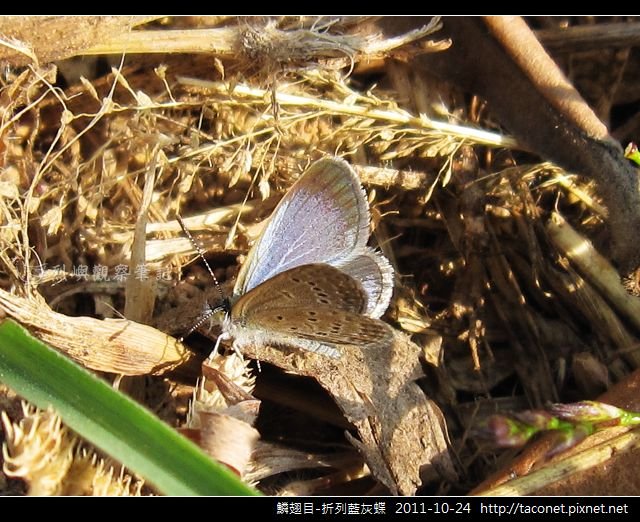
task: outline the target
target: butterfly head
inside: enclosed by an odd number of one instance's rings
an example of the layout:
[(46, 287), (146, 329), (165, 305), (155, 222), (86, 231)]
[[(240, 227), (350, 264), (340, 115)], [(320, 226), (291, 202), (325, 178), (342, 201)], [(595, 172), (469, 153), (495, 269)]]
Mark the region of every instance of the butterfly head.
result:
[(222, 300), (220, 304), (213, 308), (212, 315), (221, 312), (223, 313), (225, 318), (226, 318), (230, 315), (232, 304), (231, 306), (231, 302), (229, 298), (225, 296)]

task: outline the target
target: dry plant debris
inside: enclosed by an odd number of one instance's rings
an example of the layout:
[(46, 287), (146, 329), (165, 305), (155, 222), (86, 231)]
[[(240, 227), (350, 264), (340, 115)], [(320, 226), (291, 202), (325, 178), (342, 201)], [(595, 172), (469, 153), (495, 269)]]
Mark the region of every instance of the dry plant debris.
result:
[(195, 389), (186, 425), (187, 434), (196, 440), (201, 447), (212, 457), (228, 466), (244, 478), (249, 466), (253, 449), (259, 439), (259, 432), (253, 428), (259, 411), (260, 401), (252, 396), (255, 380), (247, 364), (238, 354), (232, 353), (229, 357), (215, 354), (203, 364), (203, 378)]
[(81, 447), (78, 439), (63, 426), (60, 419), (50, 410), (40, 411), (24, 403), (23, 408), (23, 418), (17, 423), (12, 423), (4, 411), (1, 418), (6, 440), (3, 448), (4, 472), (8, 477), (21, 478), (29, 484), (29, 495), (121, 496), (139, 495), (143, 484), (125, 473), (122, 468), (118, 471), (114, 465), (106, 462), (91, 451)]
[[(497, 468), (499, 453), (466, 437), (473, 422), (500, 411), (589, 398), (638, 367), (639, 326), (636, 319), (637, 278), (630, 265), (638, 245), (622, 242), (626, 204), (614, 209), (610, 195), (591, 171), (599, 164), (610, 177), (620, 167), (614, 142), (575, 92), (572, 119), (562, 117), (562, 106), (546, 100), (527, 79), (529, 59), (546, 70), (549, 56), (518, 57), (507, 67), (512, 34), (498, 21), (368, 17), (228, 17), (47, 19), (39, 21), (0, 17), (0, 48), (9, 65), (0, 79), (0, 310), (88, 368), (114, 374), (155, 376), (137, 384), (165, 389), (158, 412), (245, 478), (270, 494), (300, 494), (384, 491), (396, 493), (467, 493)], [(325, 154), (347, 157), (368, 189), (376, 241), (399, 273), (392, 305), (385, 318), (399, 330), (386, 352), (349, 351), (341, 360), (260, 347), (243, 355), (264, 362), (254, 384), (246, 366), (201, 361), (212, 350), (216, 329), (204, 328), (181, 344), (172, 337), (184, 334), (216, 296), (207, 273), (193, 258), (194, 251), (174, 219), (180, 214), (206, 251), (218, 278), (228, 287), (262, 222), (305, 166)], [(16, 491), (16, 476), (22, 477), (29, 492), (67, 493), (78, 490), (68, 471), (77, 466), (100, 467), (47, 411), (19, 414), (2, 399), (5, 450), (3, 491)], [(633, 134), (634, 117), (618, 122), (615, 110), (640, 98), (632, 83), (639, 62), (632, 51), (602, 59), (607, 50), (565, 51), (551, 57), (569, 73), (596, 56), (611, 69), (607, 89), (585, 88), (568, 76), (581, 93), (600, 93), (595, 112), (615, 137)], [(36, 474), (39, 464), (20, 461), (22, 435), (38, 424), (52, 427), (37, 444), (56, 449), (59, 476), (45, 484)], [(570, 28), (626, 20), (557, 19), (528, 19), (559, 47), (564, 24)], [(59, 50), (43, 37), (50, 23), (59, 27), (97, 25), (92, 38), (78, 38)], [(476, 95), (469, 74), (481, 83), (497, 68), (519, 81), (512, 92), (488, 81)], [(119, 487), (85, 486), (83, 491), (130, 495), (141, 490), (126, 478)], [(465, 65), (460, 45), (487, 50), (486, 59)], [(479, 39), (478, 23), (487, 23), (504, 43)], [(604, 258), (625, 264), (624, 283)], [(518, 38), (531, 39), (527, 27), (516, 20)], [(550, 120), (562, 123), (562, 137), (549, 131)]]

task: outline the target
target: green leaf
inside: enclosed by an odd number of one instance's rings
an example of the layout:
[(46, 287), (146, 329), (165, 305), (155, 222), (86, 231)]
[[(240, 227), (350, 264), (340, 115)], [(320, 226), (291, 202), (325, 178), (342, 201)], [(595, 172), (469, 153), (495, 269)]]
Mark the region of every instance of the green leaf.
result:
[(67, 426), (134, 472), (138, 473), (161, 492), (168, 495), (254, 495), (259, 493), (248, 487), (226, 468), (216, 463), (194, 444), (141, 406), (103, 381), (30, 335), (20, 326), (11, 320), (5, 320), (0, 326), (0, 380), (30, 402), (42, 409), (52, 405)]
[(640, 165), (640, 151), (635, 143), (630, 142), (625, 149), (625, 158), (629, 159), (638, 165)]

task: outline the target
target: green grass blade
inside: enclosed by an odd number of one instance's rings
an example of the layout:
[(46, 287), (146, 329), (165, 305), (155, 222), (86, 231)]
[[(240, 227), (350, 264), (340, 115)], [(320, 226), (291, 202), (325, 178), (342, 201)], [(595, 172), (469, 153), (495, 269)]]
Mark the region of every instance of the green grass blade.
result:
[(59, 414), (67, 426), (118, 461), (144, 478), (161, 492), (168, 495), (250, 495), (258, 493), (244, 484), (230, 471), (214, 462), (193, 443), (153, 415), (147, 410), (73, 362), (28, 334), (21, 326), (10, 320), (5, 320), (0, 326), (0, 380), (30, 402), (43, 409), (51, 405)]

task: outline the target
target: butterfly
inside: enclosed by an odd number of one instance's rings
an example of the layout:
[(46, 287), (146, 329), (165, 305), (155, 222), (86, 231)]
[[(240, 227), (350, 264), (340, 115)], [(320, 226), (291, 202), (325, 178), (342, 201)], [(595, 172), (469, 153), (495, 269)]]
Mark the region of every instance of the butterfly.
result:
[(294, 347), (332, 357), (339, 357), (345, 345), (368, 346), (389, 342), (393, 333), (391, 327), (378, 319), (388, 307), (393, 289), (393, 270), (388, 260), (379, 252), (367, 246), (370, 233), (370, 213), (366, 195), (355, 172), (345, 160), (330, 157), (314, 162), (292, 186), (276, 207), (248, 255), (238, 275), (231, 298), (209, 310), (208, 316), (223, 310), (222, 333), (217, 341), (233, 339), (233, 348), (240, 351), (247, 345)]

